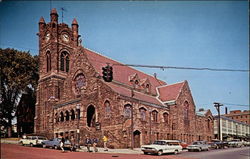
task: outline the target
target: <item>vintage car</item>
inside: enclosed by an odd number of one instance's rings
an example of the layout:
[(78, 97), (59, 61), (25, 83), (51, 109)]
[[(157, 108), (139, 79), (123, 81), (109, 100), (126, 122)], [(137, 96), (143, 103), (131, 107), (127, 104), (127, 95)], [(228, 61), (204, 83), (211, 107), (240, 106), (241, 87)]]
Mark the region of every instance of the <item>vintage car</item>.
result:
[(36, 135), (32, 136), (30, 135), (26, 136), (26, 135), (22, 137), (23, 138), (19, 140), (19, 144), (22, 145), (28, 145), (32, 147), (35, 146), (42, 146), (42, 142), (46, 140), (47, 140), (47, 138), (43, 136), (34, 136)]
[[(42, 144), (44, 148), (49, 147), (53, 147), (51, 148), (58, 149), (60, 146), (61, 138), (55, 138), (53, 139), (47, 140), (42, 142)], [(71, 146), (71, 145), (70, 141), (66, 139), (64, 144), (64, 148), (70, 148)]]
[(177, 141), (179, 141), (181, 146), (182, 146), (182, 149), (187, 149), (188, 144), (186, 142), (179, 140)]
[(239, 139), (234, 139), (230, 141), (229, 140), (228, 145), (230, 147), (240, 147), (244, 146), (244, 143)]
[(187, 147), (188, 151), (196, 151), (194, 150), (198, 151), (202, 151), (204, 150), (208, 151), (209, 150), (209, 146), (206, 141), (196, 141), (191, 144), (193, 145), (190, 145)]
[(142, 150), (144, 154), (156, 154), (161, 155), (165, 153), (172, 153), (176, 154), (181, 152), (182, 150), (182, 146), (181, 146), (179, 141), (177, 140), (158, 140), (154, 142), (152, 143), (154, 144), (149, 145), (145, 145), (141, 146), (141, 150)]
[(228, 142), (224, 141), (221, 141), (217, 139), (212, 139), (211, 142), (207, 143), (209, 144), (211, 148), (218, 149), (223, 149), (228, 147)]

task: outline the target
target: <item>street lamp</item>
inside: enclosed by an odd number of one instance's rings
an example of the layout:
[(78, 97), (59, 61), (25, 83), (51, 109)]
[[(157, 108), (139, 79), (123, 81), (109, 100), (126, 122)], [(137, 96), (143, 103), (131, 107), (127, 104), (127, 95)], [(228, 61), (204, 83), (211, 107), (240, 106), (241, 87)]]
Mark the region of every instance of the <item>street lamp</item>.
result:
[(80, 133), (79, 127), (80, 115), (80, 104), (78, 104), (76, 105), (77, 115), (77, 121), (78, 119), (77, 124), (77, 146), (79, 149), (80, 145), (79, 147)]
[(218, 113), (218, 139), (221, 140), (222, 136), (221, 137), (221, 132), (220, 129), (221, 131), (220, 124), (220, 107), (224, 105), (223, 104), (215, 102), (214, 101), (214, 106), (216, 109)]

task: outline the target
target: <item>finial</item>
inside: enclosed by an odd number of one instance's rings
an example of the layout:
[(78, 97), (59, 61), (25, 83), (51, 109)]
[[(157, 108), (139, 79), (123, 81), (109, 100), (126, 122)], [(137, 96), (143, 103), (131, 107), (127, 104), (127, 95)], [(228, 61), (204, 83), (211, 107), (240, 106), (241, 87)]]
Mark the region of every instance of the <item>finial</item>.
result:
[(77, 25), (78, 25), (78, 23), (76, 19), (77, 18), (74, 18), (72, 24)]
[(39, 23), (45, 23), (45, 21), (43, 17), (41, 17), (39, 21)]
[(57, 14), (57, 12), (56, 8), (54, 8), (51, 10), (51, 14)]

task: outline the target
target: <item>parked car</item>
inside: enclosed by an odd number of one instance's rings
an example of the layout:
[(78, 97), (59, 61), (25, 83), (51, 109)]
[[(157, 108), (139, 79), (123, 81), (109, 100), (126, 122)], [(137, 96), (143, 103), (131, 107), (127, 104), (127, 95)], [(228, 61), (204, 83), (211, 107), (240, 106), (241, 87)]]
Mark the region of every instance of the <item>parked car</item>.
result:
[(242, 141), (239, 140), (241, 139), (234, 139), (228, 142), (229, 147), (240, 147), (244, 146)]
[(182, 149), (187, 149), (188, 144), (186, 142), (179, 140), (177, 141), (179, 141), (181, 146), (182, 146)]
[(22, 145), (30, 145), (31, 147), (34, 146), (42, 146), (42, 142), (46, 140), (47, 140), (47, 138), (43, 136), (23, 136), (23, 138), (19, 140), (19, 144)]
[(187, 147), (188, 151), (195, 151), (193, 150), (201, 151), (205, 150), (208, 151), (209, 150), (209, 146), (206, 141), (195, 141), (197, 142), (193, 142), (192, 145), (190, 145)]
[[(44, 148), (49, 147), (56, 149), (57, 149), (61, 146), (60, 145), (61, 138), (55, 138), (53, 139), (47, 140), (42, 142), (42, 144)], [(69, 140), (65, 140), (64, 147), (66, 148), (70, 148), (71, 146), (71, 144)]]
[(246, 146), (250, 146), (250, 141), (244, 141), (243, 145)]
[(161, 155), (165, 153), (172, 153), (176, 154), (181, 152), (182, 150), (182, 146), (181, 146), (179, 141), (177, 140), (158, 140), (153, 143), (154, 144), (148, 145), (144, 145), (141, 147), (141, 151), (142, 150), (144, 154), (156, 154)]
[(212, 139), (210, 143), (207, 143), (212, 147), (210, 148), (218, 149), (222, 149), (228, 147), (228, 142), (224, 141), (221, 141), (217, 139)]

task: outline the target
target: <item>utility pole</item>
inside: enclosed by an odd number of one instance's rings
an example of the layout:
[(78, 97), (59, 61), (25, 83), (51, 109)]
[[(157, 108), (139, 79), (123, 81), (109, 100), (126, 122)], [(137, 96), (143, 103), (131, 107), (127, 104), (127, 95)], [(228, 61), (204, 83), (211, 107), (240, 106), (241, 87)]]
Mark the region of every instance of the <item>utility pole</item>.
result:
[(150, 128), (149, 136), (150, 144), (152, 144), (151, 133), (152, 135), (152, 129), (151, 131), (152, 127), (151, 129), (152, 125), (151, 121), (152, 123), (151, 118), (152, 111), (150, 109), (149, 116), (149, 121), (150, 123), (149, 122), (150, 126), (149, 130)]
[(216, 109), (218, 113), (218, 139), (221, 140), (222, 136), (221, 135), (221, 131), (220, 118), (220, 107), (224, 105), (223, 104), (216, 102), (214, 102), (214, 106)]
[[(133, 113), (134, 115), (133, 104), (132, 102), (131, 105), (131, 149), (135, 148), (134, 147), (134, 122), (133, 119), (134, 121), (133, 117), (134, 119)], [(134, 91), (132, 88), (131, 90), (131, 95), (132, 99), (134, 95)]]
[(77, 115), (77, 148), (80, 148), (80, 144), (79, 146), (80, 140), (80, 131), (79, 127), (80, 117), (80, 104), (78, 104), (76, 105)]

